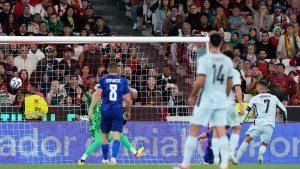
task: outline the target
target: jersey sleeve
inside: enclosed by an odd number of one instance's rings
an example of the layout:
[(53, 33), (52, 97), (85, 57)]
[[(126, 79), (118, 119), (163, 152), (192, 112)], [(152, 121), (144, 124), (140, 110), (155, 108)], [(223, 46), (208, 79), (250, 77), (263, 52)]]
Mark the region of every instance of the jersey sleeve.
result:
[(124, 80), (124, 84), (123, 82), (124, 86), (124, 95), (130, 93), (128, 82), (125, 78)]
[(234, 69), (232, 61), (228, 58), (228, 63), (229, 69), (228, 74), (228, 78), (232, 78), (234, 75)]
[(211, 136), (212, 136), (213, 132), (213, 130), (210, 130), (206, 132), (206, 134), (207, 138)]
[(254, 105), (256, 98), (257, 97), (253, 97), (248, 104), (248, 105), (241, 120), (241, 123), (243, 123), (248, 116), (248, 115), (252, 109)]
[(273, 96), (273, 97), (276, 101), (276, 106), (280, 108), (283, 112), (283, 120), (287, 120), (287, 109), (285, 107), (276, 96)]
[(103, 78), (100, 78), (98, 82), (98, 89), (103, 89), (104, 85), (103, 87)]
[(206, 57), (204, 56), (203, 56), (199, 58), (197, 64), (197, 73), (196, 71), (197, 75), (206, 75), (206, 65), (205, 67), (206, 63), (204, 58)]
[(233, 78), (233, 86), (241, 85), (240, 75), (238, 71), (234, 69), (233, 70), (234, 75)]

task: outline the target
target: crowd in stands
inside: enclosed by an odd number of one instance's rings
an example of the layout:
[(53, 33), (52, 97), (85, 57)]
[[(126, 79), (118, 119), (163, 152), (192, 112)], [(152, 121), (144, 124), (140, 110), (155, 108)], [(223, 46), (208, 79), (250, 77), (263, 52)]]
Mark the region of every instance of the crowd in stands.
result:
[[(152, 26), (154, 36), (198, 36), (213, 30), (223, 33), (224, 37), (224, 45), (223, 50), (231, 50), (235, 53), (234, 66), (241, 72), (242, 88), (245, 94), (256, 95), (255, 83), (264, 78), (270, 82), (270, 92), (278, 96), (280, 100), (289, 105), (300, 105), (300, 94), (298, 86), (300, 75), (300, 41), (299, 37), (300, 7), (298, 0), (163, 0), (159, 1), (153, 0), (131, 0), (131, 8), (133, 31), (137, 29), (138, 16), (143, 16), (143, 27)], [(175, 105), (186, 105), (184, 96), (179, 88), (178, 81), (182, 79), (176, 79), (171, 76), (172, 69), (181, 69), (183, 65), (188, 75), (193, 74), (193, 63), (195, 63), (195, 54), (204, 45), (191, 43), (187, 44), (183, 43), (161, 44), (165, 52), (164, 57), (154, 56), (163, 60), (170, 60), (169, 64), (165, 64), (160, 74), (157, 67), (150, 66), (147, 57), (138, 57), (139, 47), (134, 44), (120, 43), (91, 43), (87, 44), (0, 44), (0, 105), (20, 105), (28, 92), (27, 87), (32, 80), (40, 85), (40, 95), (44, 97), (49, 105), (82, 105), (86, 100), (84, 92), (94, 92), (99, 78), (108, 74), (106, 69), (109, 62), (117, 62), (120, 69), (119, 75), (125, 77), (129, 82), (134, 105), (168, 105), (168, 114), (173, 115), (178, 114)], [(1, 36), (118, 36), (104, 22), (105, 18), (93, 15), (93, 9), (88, 0), (30, 0), (10, 1), (0, 0), (0, 12)], [(13, 89), (8, 85), (11, 78), (17, 76), (22, 79), (23, 85), (19, 90)], [(182, 110), (178, 112), (188, 112)]]

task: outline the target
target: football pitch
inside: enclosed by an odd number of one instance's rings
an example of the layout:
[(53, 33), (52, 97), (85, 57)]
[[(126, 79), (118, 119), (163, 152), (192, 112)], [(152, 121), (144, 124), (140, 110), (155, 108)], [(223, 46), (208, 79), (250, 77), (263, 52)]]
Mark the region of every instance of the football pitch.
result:
[[(172, 168), (177, 165), (85, 165), (81, 166), (75, 165), (27, 165), (2, 165), (1, 164), (0, 169), (19, 169), (17, 168), (24, 169), (95, 169), (99, 168), (104, 169), (172, 169)], [(299, 169), (300, 167), (299, 165), (239, 165), (235, 166), (231, 165), (230, 167), (229, 165), (229, 169), (253, 169), (254, 167), (264, 169)], [(210, 165), (193, 165), (189, 168), (192, 169), (216, 169), (220, 168), (218, 166)]]

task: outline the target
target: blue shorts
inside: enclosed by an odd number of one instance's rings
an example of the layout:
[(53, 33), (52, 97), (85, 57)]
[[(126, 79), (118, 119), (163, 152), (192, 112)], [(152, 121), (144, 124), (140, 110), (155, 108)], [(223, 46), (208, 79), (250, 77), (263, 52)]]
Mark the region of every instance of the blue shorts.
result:
[(110, 109), (106, 111), (101, 111), (102, 118), (101, 121), (101, 132), (104, 133), (109, 133), (111, 131), (115, 131), (122, 132), (123, 124), (123, 109), (121, 108), (116, 108), (114, 109)]
[(203, 158), (204, 158), (205, 163), (212, 164), (213, 164), (214, 158), (214, 156), (211, 148), (209, 147), (207, 147), (205, 151), (205, 154)]

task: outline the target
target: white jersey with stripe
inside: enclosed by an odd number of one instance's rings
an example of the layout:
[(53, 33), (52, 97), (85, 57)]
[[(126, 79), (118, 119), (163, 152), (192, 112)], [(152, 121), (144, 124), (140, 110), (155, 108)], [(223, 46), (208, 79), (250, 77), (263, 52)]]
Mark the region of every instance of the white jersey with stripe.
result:
[(276, 107), (279, 107), (283, 112), (284, 110), (284, 120), (286, 120), (287, 116), (287, 110), (277, 97), (271, 94), (267, 93), (261, 93), (257, 95), (253, 97), (252, 97), (249, 103), (245, 113), (242, 119), (244, 122), (245, 117), (247, 117), (247, 115), (252, 108), (255, 109), (256, 115), (255, 122), (254, 120), (254, 125), (259, 126), (263, 126), (270, 125), (274, 128), (275, 127)]
[(236, 86), (240, 86), (241, 85), (241, 81), (240, 74), (238, 71), (239, 70), (233, 69), (233, 75), (232, 79), (233, 83), (233, 88), (230, 93), (228, 97), (228, 101), (230, 105), (234, 105), (234, 107), (236, 102), (234, 101), (236, 100), (235, 97), (235, 93), (232, 91), (234, 91), (234, 87)]
[(197, 63), (197, 75), (203, 75), (206, 77), (205, 80), (204, 85), (202, 89), (199, 93), (197, 103), (196, 101), (196, 106), (199, 106), (200, 108), (217, 109), (228, 108), (227, 101), (227, 97), (226, 92), (227, 82), (228, 78), (232, 78), (233, 66), (231, 59), (225, 55), (221, 53), (216, 54), (214, 53), (208, 53), (198, 58)]

